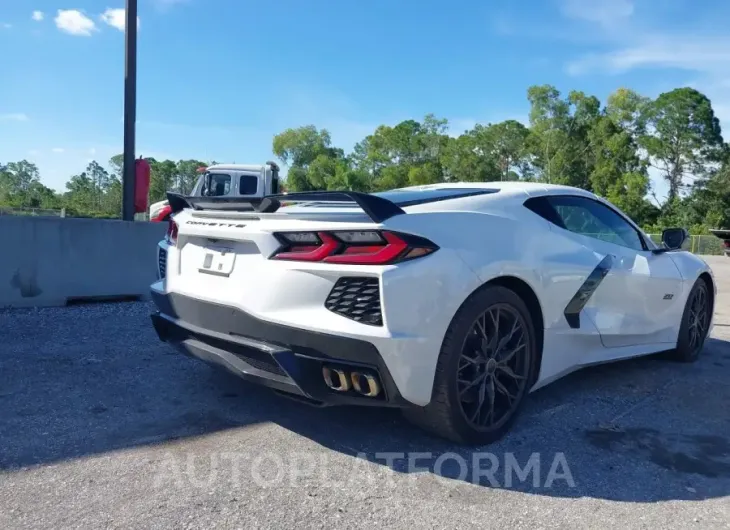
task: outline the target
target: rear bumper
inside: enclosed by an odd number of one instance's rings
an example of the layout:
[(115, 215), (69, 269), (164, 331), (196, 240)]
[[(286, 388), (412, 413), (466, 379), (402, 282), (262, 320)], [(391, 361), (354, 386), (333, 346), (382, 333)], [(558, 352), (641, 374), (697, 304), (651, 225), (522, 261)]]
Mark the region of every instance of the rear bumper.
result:
[[(260, 320), (236, 308), (198, 300), (175, 293), (164, 293), (151, 289), (152, 298), (158, 309), (151, 317), (155, 329), (160, 339), (172, 345), (185, 354), (226, 369), (245, 380), (271, 388), (316, 405), (361, 405), (391, 407), (403, 407), (409, 404), (400, 394), (377, 348), (367, 341), (299, 329)], [(341, 370), (346, 373), (356, 371), (375, 377), (382, 389), (376, 397), (367, 397), (352, 389), (342, 392), (328, 387), (323, 376), (323, 367)]]

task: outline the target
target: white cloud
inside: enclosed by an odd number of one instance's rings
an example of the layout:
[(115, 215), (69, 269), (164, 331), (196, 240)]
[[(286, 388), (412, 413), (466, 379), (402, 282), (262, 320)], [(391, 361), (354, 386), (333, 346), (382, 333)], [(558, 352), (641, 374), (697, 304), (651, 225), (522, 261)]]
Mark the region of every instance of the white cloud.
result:
[(592, 22), (604, 25), (610, 25), (623, 20), (632, 16), (634, 12), (634, 6), (632, 0), (563, 0), (561, 6), (561, 10), (564, 15), (570, 18)]
[(597, 3), (601, 0), (562, 0), (562, 14), (568, 18), (579, 19), (584, 23), (579, 27), (591, 32), (592, 48), (601, 50), (581, 54), (566, 62), (565, 71), (572, 76), (605, 74), (610, 75), (626, 74), (635, 71), (683, 71), (689, 73), (695, 78), (685, 84), (702, 92), (709, 97), (725, 131), (730, 130), (730, 39), (724, 28), (712, 27), (713, 19), (720, 20), (724, 18), (722, 13), (708, 14), (703, 23), (685, 23), (675, 30), (666, 29), (667, 25), (657, 28), (656, 20), (663, 16), (661, 10), (652, 12), (651, 16), (640, 17), (635, 15), (632, 0), (615, 0)]
[(9, 23), (3, 23), (5, 22), (1, 23), (0, 24), (0, 28), (3, 29), (11, 29), (12, 27), (13, 26)]
[(32, 12), (32, 20), (37, 21), (42, 21), (44, 18), (44, 14), (42, 11), (36, 10)]
[[(123, 8), (108, 8), (100, 17), (101, 20), (108, 25), (117, 29), (122, 32), (125, 31), (126, 25), (126, 10)], [(140, 28), (140, 18), (137, 16), (137, 27)]]
[(622, 74), (637, 70), (654, 70), (658, 72), (664, 69), (684, 70), (695, 75), (693, 82), (685, 83), (708, 96), (712, 102), (715, 113), (720, 121), (727, 140), (730, 129), (730, 95), (727, 90), (730, 85), (730, 37), (721, 36), (714, 38), (691, 34), (684, 35), (663, 35), (651, 37), (643, 37), (638, 42), (603, 53), (585, 55), (566, 64), (566, 72), (574, 76), (605, 73), (611, 75)]
[(593, 72), (623, 73), (637, 68), (673, 68), (697, 72), (716, 74), (723, 72), (730, 72), (730, 38), (720, 36), (715, 38), (688, 34), (686, 35), (649, 35), (638, 38), (636, 42), (604, 53), (587, 55), (568, 63), (567, 67), (569, 74), (578, 75)]
[(95, 23), (81, 11), (72, 9), (70, 10), (58, 10), (57, 15), (54, 21), (59, 30), (66, 33), (77, 36), (91, 36), (93, 32), (97, 30)]
[(52, 149), (52, 152), (57, 153), (64, 153), (65, 151), (65, 149), (58, 147)]
[(22, 113), (11, 113), (9, 114), (0, 114), (0, 121), (9, 121), (24, 122), (29, 120), (29, 118), (26, 114)]
[(90, 148), (89, 150), (89, 154), (91, 155), (95, 155), (96, 153), (96, 149), (94, 148)]

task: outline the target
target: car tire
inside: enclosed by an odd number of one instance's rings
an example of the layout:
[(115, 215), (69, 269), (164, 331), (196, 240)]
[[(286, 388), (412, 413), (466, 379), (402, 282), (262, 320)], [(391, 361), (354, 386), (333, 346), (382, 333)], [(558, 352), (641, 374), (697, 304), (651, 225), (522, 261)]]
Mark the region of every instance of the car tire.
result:
[[(456, 313), (445, 335), (437, 363), (431, 401), (424, 407), (412, 407), (402, 411), (409, 421), (432, 433), (455, 442), (468, 445), (484, 445), (499, 440), (508, 432), (519, 414), (538, 368), (537, 344), (533, 321), (525, 302), (514, 292), (502, 286), (493, 285), (482, 288), (469, 297)], [(480, 426), (482, 418), (496, 418), (498, 405), (507, 411), (490, 425)], [(512, 379), (505, 366), (515, 375), (521, 379)], [(494, 320), (495, 312), (499, 323), (495, 329)], [(519, 333), (514, 331), (513, 325), (519, 327)]]
[(669, 353), (669, 357), (675, 361), (689, 363), (697, 360), (707, 338), (712, 309), (709, 285), (700, 277), (693, 286), (688, 296), (681, 322), (678, 337), (677, 347)]

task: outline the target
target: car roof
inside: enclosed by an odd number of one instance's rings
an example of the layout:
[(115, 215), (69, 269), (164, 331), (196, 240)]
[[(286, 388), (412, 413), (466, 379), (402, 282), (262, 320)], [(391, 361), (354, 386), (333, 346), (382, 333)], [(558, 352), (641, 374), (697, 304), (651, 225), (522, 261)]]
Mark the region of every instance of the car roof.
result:
[[(530, 197), (565, 194), (576, 195), (597, 199), (595, 195), (585, 190), (568, 186), (519, 181), (497, 181), (495, 182), (464, 182), (442, 183), (404, 187), (374, 193), (372, 194), (391, 201), (408, 212), (420, 212), (467, 211), (478, 212), (499, 210), (512, 212), (514, 207), (522, 204)], [(306, 211), (311, 213), (313, 208), (326, 208), (329, 213), (351, 212), (355, 204), (345, 204), (318, 200), (313, 202), (287, 205), (281, 210), (290, 213)]]
[(458, 189), (463, 188), (474, 189), (493, 190), (510, 194), (526, 194), (532, 196), (559, 194), (573, 194), (594, 197), (592, 193), (582, 189), (570, 186), (524, 181), (495, 181), (493, 182), (465, 182), (443, 183), (405, 187), (394, 191), (409, 191), (451, 189)]

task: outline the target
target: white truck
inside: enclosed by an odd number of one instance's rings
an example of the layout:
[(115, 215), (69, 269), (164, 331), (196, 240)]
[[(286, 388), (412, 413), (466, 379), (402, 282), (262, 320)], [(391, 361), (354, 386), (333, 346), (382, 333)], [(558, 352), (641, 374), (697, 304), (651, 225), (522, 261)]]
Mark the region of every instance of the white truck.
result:
[[(264, 165), (241, 164), (217, 164), (205, 168), (198, 179), (190, 195), (206, 197), (217, 197), (226, 196), (247, 199), (261, 199), (268, 195), (273, 195), (281, 193), (280, 179), (279, 174), (280, 168), (275, 162), (267, 161)], [(174, 237), (174, 225), (170, 221), (171, 209), (167, 200), (150, 205), (150, 221), (169, 222), (168, 231), (165, 237), (158, 245), (158, 274), (160, 278), (164, 277), (166, 269), (167, 254), (170, 238)]]

